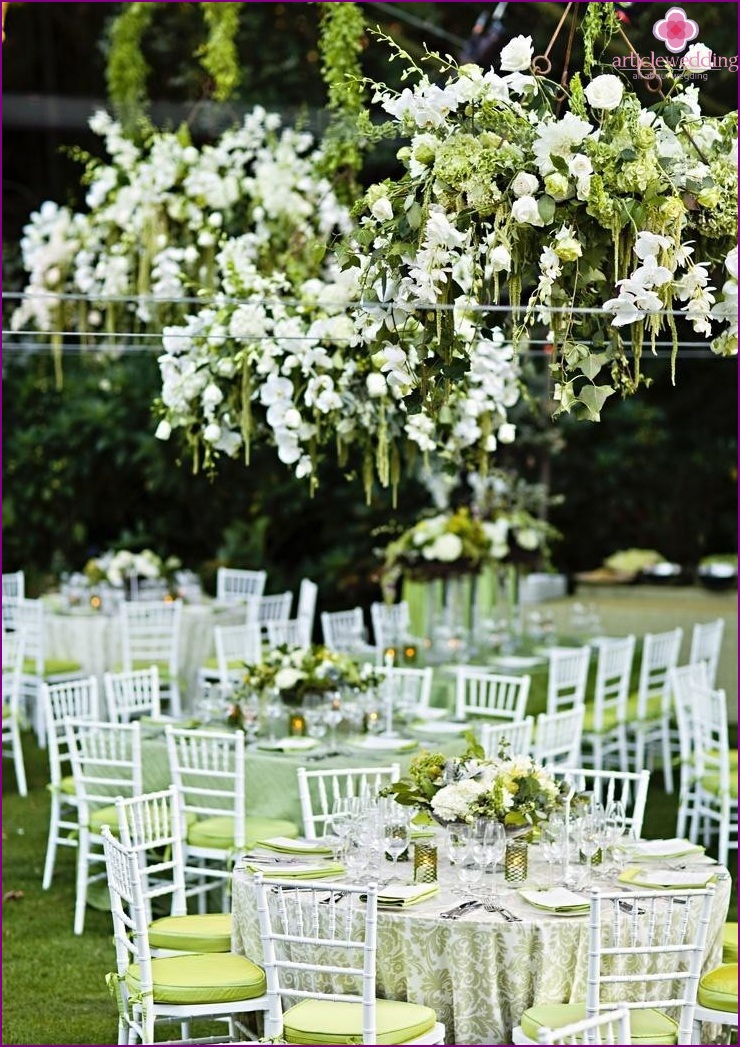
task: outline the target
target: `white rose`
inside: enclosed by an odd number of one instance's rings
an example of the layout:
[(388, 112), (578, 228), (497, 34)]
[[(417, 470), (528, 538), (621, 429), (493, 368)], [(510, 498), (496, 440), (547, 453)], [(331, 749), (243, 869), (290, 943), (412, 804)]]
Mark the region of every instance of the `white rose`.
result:
[(154, 435), (156, 439), (165, 441), (169, 439), (172, 431), (170, 423), (163, 418), (158, 425)]
[(539, 535), (533, 528), (525, 528), (515, 532), (515, 537), (517, 542), (520, 547), (526, 550), (531, 551), (535, 550), (539, 545)]
[(492, 272), (509, 271), (511, 268), (511, 257), (509, 251), (503, 245), (499, 245), (490, 252), (488, 257), (491, 265)]
[(373, 372), (367, 375), (366, 381), (366, 385), (368, 393), (371, 397), (381, 397), (387, 392), (387, 385), (385, 377), (381, 374)]
[(511, 184), (512, 191), (516, 197), (531, 196), (539, 189), (539, 181), (537, 177), (532, 174), (525, 172), (521, 172), (516, 175)]
[(525, 37), (521, 35), (514, 38), (502, 49), (500, 57), (502, 70), (511, 72), (522, 71), (530, 68), (533, 56), (532, 36)]
[(423, 550), (423, 555), (426, 560), (436, 560), (444, 562), (453, 562), (461, 556), (463, 549), (463, 543), (459, 536), (451, 533), (447, 533), (440, 536), (430, 545)]
[(684, 68), (692, 71), (706, 71), (712, 68), (713, 58), (713, 53), (711, 49), (701, 43), (697, 43), (689, 47), (682, 59), (682, 64)]
[(280, 690), (290, 690), (304, 677), (303, 673), (293, 668), (281, 668), (275, 676), (275, 685)]
[(617, 76), (610, 74), (603, 74), (594, 78), (585, 89), (584, 93), (590, 105), (595, 109), (610, 110), (618, 108), (621, 103), (623, 95), (623, 84)]
[(393, 209), (391, 204), (387, 197), (380, 197), (371, 205), (371, 212), (375, 218), (381, 221), (387, 221), (393, 218)]
[(211, 423), (203, 430), (203, 440), (209, 443), (216, 443), (221, 437), (222, 431), (220, 426), (216, 423)]
[(529, 224), (533, 226), (543, 226), (544, 222), (539, 212), (536, 199), (532, 196), (523, 196), (516, 200), (512, 206), (512, 216), (517, 223), (524, 224)]
[(508, 422), (502, 424), (497, 431), (497, 437), (499, 442), (503, 444), (509, 444), (514, 442), (516, 438), (516, 425)]

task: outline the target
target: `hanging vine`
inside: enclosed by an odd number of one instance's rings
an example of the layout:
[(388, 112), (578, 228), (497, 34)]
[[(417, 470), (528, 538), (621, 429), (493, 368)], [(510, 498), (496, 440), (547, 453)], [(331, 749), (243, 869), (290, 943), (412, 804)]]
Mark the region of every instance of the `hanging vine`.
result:
[(145, 121), (148, 101), (147, 86), (149, 67), (142, 52), (142, 38), (151, 25), (156, 10), (162, 4), (134, 2), (122, 5), (122, 13), (112, 22), (106, 74), (106, 79), (109, 98), (120, 121), (128, 131)]
[(236, 39), (238, 31), (241, 3), (204, 3), (200, 4), (208, 31), (208, 37), (197, 53), (201, 65), (213, 80), (213, 88), (212, 97), (217, 101), (226, 101), (232, 97), (240, 82), (240, 72)]
[(345, 202), (352, 202), (357, 196), (356, 176), (362, 165), (362, 152), (357, 132), (357, 124), (365, 106), (364, 84), (359, 58), (364, 46), (364, 20), (359, 6), (354, 3), (321, 3), (321, 30), (319, 44), (322, 77), (327, 89), (327, 107), (331, 115), (331, 121), (324, 139), (325, 173), (338, 183), (336, 189)]

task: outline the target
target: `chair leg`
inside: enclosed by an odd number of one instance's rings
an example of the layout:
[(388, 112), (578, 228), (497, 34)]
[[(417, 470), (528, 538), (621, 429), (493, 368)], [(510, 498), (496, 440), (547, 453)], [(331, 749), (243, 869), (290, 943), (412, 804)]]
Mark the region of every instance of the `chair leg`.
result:
[(76, 891), (74, 926), (74, 935), (81, 935), (84, 930), (89, 864), (89, 849), (90, 843), (89, 830), (81, 828), (79, 838), (77, 860)]
[(16, 723), (13, 729), (13, 757), (19, 794), (25, 798), (27, 795), (27, 784), (20, 731)]
[(42, 887), (46, 891), (51, 885), (54, 871), (59, 831), (60, 813), (60, 798), (56, 793), (52, 795), (49, 832), (43, 876)]
[(672, 753), (670, 724), (663, 724), (661, 743), (662, 748), (663, 770), (665, 792), (669, 795), (673, 793), (673, 782)]

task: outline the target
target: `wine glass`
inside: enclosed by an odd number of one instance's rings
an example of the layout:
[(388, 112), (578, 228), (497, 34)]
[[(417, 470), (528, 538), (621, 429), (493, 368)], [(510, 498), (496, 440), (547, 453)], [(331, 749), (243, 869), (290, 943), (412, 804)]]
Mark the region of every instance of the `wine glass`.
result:
[(277, 692), (270, 694), (264, 713), (268, 729), (268, 737), (270, 742), (276, 741), (276, 732), (277, 724), (282, 721), (285, 714), (283, 705)]
[(604, 838), (604, 825), (603, 820), (598, 813), (588, 812), (581, 817), (578, 829), (578, 840), (581, 853), (587, 857), (587, 884), (590, 888), (593, 884), (593, 858), (601, 846)]
[(616, 850), (626, 828), (626, 814), (623, 802), (613, 800), (607, 806), (605, 813), (605, 846), (611, 852), (612, 864), (609, 871), (613, 874), (617, 868)]
[[(482, 843), (486, 871), (490, 865), (494, 877), (497, 864), (504, 857), (506, 845), (506, 833), (503, 825), (498, 821), (491, 819), (479, 819), (478, 826), (478, 837)], [(480, 826), (482, 820), (484, 825)]]
[(318, 740), (322, 739), (325, 735), (327, 730), (327, 724), (325, 718), (325, 711), (321, 708), (307, 708), (304, 713), (309, 736)]
[(254, 747), (260, 726), (259, 719), (259, 705), (257, 697), (253, 695), (244, 701), (242, 705), (242, 720), (243, 728), (247, 738), (247, 747)]
[(458, 880), (462, 893), (475, 896), (481, 887), (483, 883), (487, 861), (484, 845), (476, 835), (472, 833), (465, 838), (461, 845), (456, 864)]
[(385, 821), (384, 828), (384, 843), (385, 853), (390, 856), (393, 862), (393, 874), (389, 882), (396, 879), (397, 863), (399, 857), (407, 850), (410, 840), (410, 828), (407, 818), (401, 814), (394, 814)]
[(331, 698), (330, 706), (325, 710), (324, 717), (326, 723), (329, 729), (329, 738), (328, 745), (331, 750), (335, 752), (337, 745), (337, 729), (344, 716), (342, 708), (341, 699), (337, 692)]

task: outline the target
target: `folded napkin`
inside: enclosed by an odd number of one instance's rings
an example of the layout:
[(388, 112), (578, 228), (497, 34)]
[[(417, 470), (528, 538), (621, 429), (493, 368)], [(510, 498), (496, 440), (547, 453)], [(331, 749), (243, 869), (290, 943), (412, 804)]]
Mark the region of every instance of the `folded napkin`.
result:
[(530, 889), (520, 889), (519, 894), (528, 902), (538, 908), (555, 912), (569, 912), (580, 913), (589, 911), (590, 905), (588, 900), (564, 887), (557, 887), (549, 889), (536, 890)]
[(439, 889), (439, 884), (410, 884), (406, 885), (393, 885), (380, 889), (378, 896), (378, 904), (385, 907), (402, 908), (408, 907), (423, 901), (438, 893)]
[(257, 859), (251, 858), (246, 860), (245, 867), (249, 872), (262, 872), (266, 878), (289, 879), (315, 879), (322, 880), (344, 875), (344, 868), (340, 863), (326, 861), (318, 862), (299, 862), (294, 860), (287, 860), (285, 864), (271, 860), (262, 863)]
[(668, 839), (640, 840), (622, 845), (624, 850), (628, 852), (631, 858), (645, 860), (673, 859), (689, 855), (696, 855), (704, 853), (704, 846), (692, 843), (685, 839), (673, 838)]
[(629, 866), (618, 877), (619, 882), (637, 886), (660, 889), (702, 888), (716, 876), (716, 870), (699, 866), (684, 870), (664, 870), (643, 868), (638, 866)]
[(318, 740), (313, 738), (300, 736), (289, 736), (273, 741), (266, 740), (258, 742), (258, 748), (262, 750), (275, 751), (301, 751), (315, 748), (319, 744)]
[(289, 854), (323, 855), (332, 854), (332, 848), (323, 844), (318, 840), (312, 840), (292, 839), (287, 837), (280, 836), (258, 841), (259, 846), (272, 850)]

